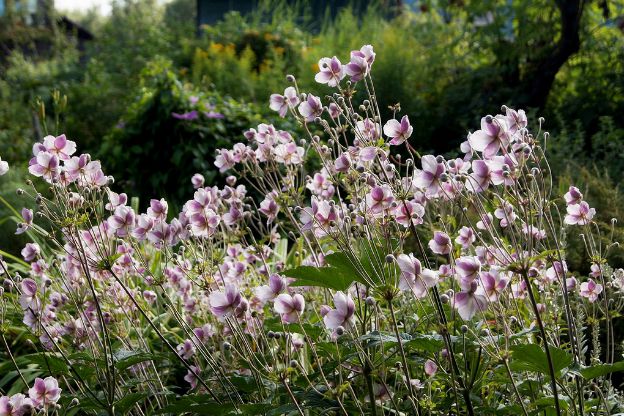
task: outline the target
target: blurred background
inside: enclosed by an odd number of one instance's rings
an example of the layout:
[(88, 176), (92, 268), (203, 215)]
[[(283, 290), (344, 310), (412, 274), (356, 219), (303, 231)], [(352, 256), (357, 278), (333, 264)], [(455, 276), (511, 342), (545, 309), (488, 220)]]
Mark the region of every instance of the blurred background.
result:
[[(268, 108), (268, 95), (286, 88), (285, 74), (295, 74), (302, 89), (322, 96), (331, 91), (313, 81), (319, 57), (335, 55), (348, 62), (349, 51), (371, 43), (377, 53), (373, 74), (378, 98), (384, 110), (398, 103), (414, 127), (413, 145), (421, 151), (453, 155), (470, 130), (478, 129), (480, 116), (499, 113), (502, 103), (546, 118), (545, 128), (551, 133), (548, 151), (560, 195), (574, 182), (598, 210), (604, 233), (611, 233), (611, 217), (622, 217), (623, 198), (619, 186), (624, 174), (624, 0), (515, 0), (365, 1), (139, 0), (0, 0), (0, 157), (13, 165), (11, 173), (0, 181), (0, 194), (8, 203), (21, 206), (13, 192), (24, 176), (33, 143), (47, 134), (65, 133), (84, 151), (101, 160), (106, 173), (116, 176), (115, 187), (148, 202), (150, 197), (167, 197), (175, 208), (192, 194), (189, 179), (196, 172), (204, 174), (209, 184), (223, 181), (213, 164), (215, 150), (243, 140), (241, 132), (264, 121), (300, 134), (299, 127), (280, 118)], [(5, 205), (0, 208), (0, 237), (15, 249), (24, 242), (13, 237), (15, 224), (9, 220)], [(581, 250), (569, 249), (569, 263), (580, 262)], [(622, 266), (623, 252), (614, 250), (612, 261)], [(612, 231), (623, 237), (624, 231), (618, 226)]]

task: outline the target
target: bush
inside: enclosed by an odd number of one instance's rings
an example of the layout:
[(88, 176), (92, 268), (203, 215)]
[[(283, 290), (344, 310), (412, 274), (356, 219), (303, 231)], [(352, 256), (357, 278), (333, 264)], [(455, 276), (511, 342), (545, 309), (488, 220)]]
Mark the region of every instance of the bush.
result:
[[(116, 177), (123, 178), (116, 186), (130, 191), (145, 203), (155, 196), (165, 196), (174, 204), (183, 202), (191, 185), (180, 187), (180, 178), (189, 178), (196, 173), (203, 174), (207, 183), (223, 183), (223, 178), (213, 165), (216, 149), (241, 139), (243, 131), (251, 124), (259, 122), (262, 118), (255, 106), (239, 102), (231, 98), (224, 98), (215, 92), (205, 91), (201, 92), (190, 85), (183, 84), (172, 71), (170, 63), (155, 61), (144, 71), (141, 82), (140, 95), (121, 118), (117, 127), (104, 138), (100, 152), (101, 156), (110, 159), (109, 168)], [(161, 167), (155, 174), (154, 167)]]

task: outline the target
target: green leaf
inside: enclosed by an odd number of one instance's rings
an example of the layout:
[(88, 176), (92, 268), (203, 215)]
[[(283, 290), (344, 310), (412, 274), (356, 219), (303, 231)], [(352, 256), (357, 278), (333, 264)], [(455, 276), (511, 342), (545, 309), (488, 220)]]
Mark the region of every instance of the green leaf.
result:
[(364, 272), (355, 267), (352, 260), (345, 254), (341, 252), (337, 252), (325, 256), (325, 260), (329, 266), (320, 268), (309, 266), (302, 266), (285, 271), (284, 275), (295, 278), (296, 282), (291, 285), (295, 286), (309, 286), (324, 287), (340, 291), (344, 291), (354, 282), (365, 284), (367, 280)]
[(588, 380), (618, 371), (624, 371), (624, 361), (620, 361), (613, 364), (607, 364), (595, 365), (584, 368), (579, 371), (583, 378), (588, 379)]
[(133, 393), (129, 393), (115, 403), (115, 410), (122, 414), (128, 413), (127, 412), (138, 403), (146, 398), (154, 395), (154, 392), (135, 392)]
[[(540, 373), (548, 376), (550, 375), (549, 366), (546, 353), (538, 344), (519, 344), (511, 347), (512, 355), (510, 366), (514, 371), (531, 371)], [(550, 345), (549, 349), (551, 354), (555, 375), (559, 375), (562, 370), (572, 364), (573, 360), (572, 356), (565, 351)]]
[(243, 404), (236, 407), (232, 404), (221, 404), (217, 403), (208, 395), (189, 395), (181, 397), (164, 408), (156, 412), (155, 414), (171, 413), (176, 414), (216, 415), (255, 415), (264, 414), (268, 411), (276, 407), (269, 403)]
[(340, 291), (346, 290), (357, 278), (356, 274), (346, 273), (342, 270), (334, 267), (326, 267), (318, 268), (310, 266), (299, 266), (299, 267), (285, 271), (283, 275), (297, 279), (290, 286), (306, 286), (323, 287)]
[(65, 375), (69, 374), (69, 369), (67, 364), (65, 360), (58, 355), (50, 353), (40, 352), (42, 353), (37, 353), (23, 356), (28, 362), (36, 364), (45, 372), (49, 372), (53, 375)]
[(134, 365), (138, 364), (142, 362), (154, 360), (158, 358), (155, 354), (149, 353), (142, 351), (134, 351), (122, 349), (115, 352), (114, 355), (115, 367), (119, 370), (124, 370)]

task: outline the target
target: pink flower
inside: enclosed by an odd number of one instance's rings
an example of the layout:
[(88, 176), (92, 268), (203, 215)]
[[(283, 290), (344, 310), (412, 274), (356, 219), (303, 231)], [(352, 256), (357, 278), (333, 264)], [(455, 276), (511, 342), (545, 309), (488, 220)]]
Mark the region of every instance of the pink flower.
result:
[(204, 186), (204, 182), (205, 182), (204, 176), (198, 173), (197, 173), (192, 176), (191, 181), (192, 184), (194, 189), (198, 189)]
[(116, 207), (114, 214), (108, 218), (108, 223), (115, 232), (118, 237), (124, 237), (130, 234), (135, 223), (135, 214), (132, 208), (124, 205)]
[(511, 223), (515, 221), (517, 217), (514, 212), (514, 208), (508, 201), (503, 201), (501, 207), (497, 208), (494, 213), (496, 218), (500, 219), (500, 226), (503, 228), (507, 227)]
[[(380, 124), (375, 122), (371, 118), (367, 118), (356, 123), (356, 135), (361, 138), (368, 141), (373, 141), (377, 140), (380, 136), (381, 132), (381, 128)], [(375, 150), (375, 156), (377, 152), (377, 149), (373, 147)]]
[(589, 267), (591, 271), (589, 275), (592, 277), (596, 278), (600, 278), (602, 275), (602, 269), (600, 265), (596, 263), (591, 263), (593, 264)]
[(566, 279), (566, 290), (569, 292), (571, 292), (575, 290), (577, 286), (578, 283), (577, 279), (573, 276)]
[(537, 240), (541, 240), (545, 238), (546, 234), (545, 230), (539, 228), (533, 225), (530, 225), (530, 226), (523, 222), (522, 227), (522, 232), (527, 235), (529, 235), (533, 238)]
[(483, 152), (484, 158), (489, 159), (496, 155), (501, 148), (506, 148), (509, 144), (510, 140), (508, 130), (507, 122), (504, 116), (496, 116), (495, 118), (491, 116), (486, 116), (481, 119), (481, 130), (477, 130), (469, 136), (468, 140), (473, 150)]
[(195, 389), (197, 387), (198, 381), (196, 374), (199, 375), (200, 373), (200, 369), (196, 366), (192, 365), (191, 367), (193, 371), (189, 370), (188, 370), (186, 375), (184, 377), (184, 381), (188, 382), (190, 385), (191, 389)]
[(515, 134), (518, 130), (526, 128), (528, 122), (527, 117), (525, 111), (521, 109), (517, 111), (513, 109), (507, 107), (506, 110), (506, 116), (505, 114), (507, 125), (509, 126), (509, 130), (510, 134)]
[(375, 186), (366, 196), (366, 202), (368, 210), (373, 214), (378, 214), (389, 208), (394, 200), (391, 189), (386, 185), (381, 186)]
[(397, 262), (401, 271), (399, 283), (399, 289), (404, 291), (411, 290), (416, 298), (422, 298), (426, 296), (428, 289), (436, 285), (439, 279), (437, 273), (428, 269), (421, 270), (421, 266), (420, 261), (411, 254), (407, 255), (401, 253), (397, 258)]
[(126, 205), (127, 201), (127, 195), (124, 193), (118, 194), (114, 192), (110, 191), (108, 193), (109, 198), (109, 202), (105, 205), (105, 209), (112, 211), (114, 211), (117, 207), (121, 206)]
[(191, 232), (193, 236), (200, 237), (208, 237), (214, 234), (215, 231), (221, 221), (221, 217), (217, 213), (211, 209), (207, 208), (201, 212), (193, 215), (189, 218), (189, 222), (191, 226)]
[(282, 163), (286, 165), (294, 165), (301, 164), (303, 161), (304, 152), (305, 152), (304, 148), (298, 146), (293, 142), (277, 145), (274, 150), (275, 155), (275, 159), (278, 163)]
[(275, 111), (277, 111), (281, 118), (285, 116), (289, 108), (294, 108), (300, 101), (298, 96), (294, 87), (287, 87), (284, 92), (284, 95), (276, 94), (272, 94), (270, 97), (270, 108)]
[(567, 205), (567, 214), (564, 219), (564, 224), (575, 225), (586, 225), (591, 221), (594, 216), (596, 212), (594, 208), (590, 208), (588, 202), (583, 201), (579, 204)]
[(41, 151), (29, 162), (29, 172), (36, 177), (42, 177), (50, 182), (58, 176), (59, 170), (59, 159), (56, 155), (46, 151)]
[(510, 281), (510, 278), (498, 269), (493, 267), (489, 271), (485, 272), (481, 272), (479, 275), (480, 281), (484, 292), (489, 301), (493, 302), (497, 301), (499, 296), (508, 285)]
[(332, 227), (332, 223), (337, 221), (339, 219), (337, 210), (335, 205), (326, 200), (317, 200), (317, 198), (313, 197), (311, 202), (311, 206), (303, 209), (300, 215), (300, 219), (303, 225), (303, 231), (314, 230), (316, 237), (321, 237), (327, 235)]
[(565, 198), (566, 205), (573, 205), (581, 203), (583, 199), (583, 195), (579, 190), (579, 189), (573, 186), (570, 186), (568, 191), (564, 196), (564, 200)]
[(446, 233), (439, 231), (435, 231), (434, 234), (433, 239), (429, 241), (428, 245), (432, 252), (436, 254), (445, 255), (450, 253), (451, 247), (451, 242), (450, 238)]
[(194, 120), (198, 118), (198, 111), (194, 110), (189, 112), (184, 113), (180, 113), (172, 112), (171, 114), (173, 118), (181, 120), (185, 120), (189, 121)]
[(32, 261), (40, 254), (41, 250), (38, 244), (36, 243), (27, 243), (21, 251), (22, 256), (26, 262), (30, 262)]
[(405, 203), (399, 202), (397, 206), (393, 212), (394, 217), (397, 222), (405, 227), (409, 227), (410, 222), (415, 225), (422, 224), (423, 222), (423, 217), (425, 213), (425, 208), (420, 204), (414, 201), (406, 201)]
[(446, 170), (444, 164), (438, 162), (435, 156), (431, 155), (426, 155), (421, 158), (422, 170), (418, 172), (414, 183), (417, 188), (425, 189), (428, 195), (435, 196), (440, 192), (440, 178)]
[(315, 81), (322, 84), (326, 84), (331, 87), (336, 87), (345, 75), (342, 65), (339, 59), (335, 56), (331, 58), (324, 57), (320, 59), (318, 63), (319, 71), (315, 76)]
[(432, 377), (436, 374), (438, 367), (436, 363), (433, 360), (429, 359), (425, 362), (424, 366), (424, 370), (426, 375), (430, 377)]
[(305, 300), (301, 294), (292, 295), (283, 293), (277, 296), (274, 301), (274, 310), (281, 315), (282, 322), (289, 323), (293, 323), (299, 321), (299, 316), (303, 313), (305, 306)]
[(179, 344), (176, 348), (176, 353), (184, 359), (187, 360), (191, 358), (195, 355), (196, 351), (195, 347), (190, 339), (186, 339), (183, 343)]
[(470, 320), (479, 311), (484, 311), (487, 307), (487, 298), (482, 294), (477, 292), (478, 284), (476, 281), (472, 281), (469, 286), (468, 290), (455, 293), (453, 303), (461, 318), (465, 320)]
[(348, 152), (344, 152), (336, 159), (334, 163), (334, 167), (337, 172), (343, 172), (341, 173), (347, 172), (350, 168), (352, 163), (350, 154)]
[(580, 296), (587, 298), (591, 303), (595, 302), (600, 294), (603, 290), (603, 286), (597, 283), (592, 279), (590, 279), (586, 282), (581, 283), (579, 292)]
[(355, 305), (350, 293), (345, 294), (341, 291), (337, 291), (333, 297), (335, 309), (331, 309), (324, 315), (323, 320), (327, 328), (334, 330), (339, 327), (347, 328), (351, 326), (353, 320), (355, 309)]
[(463, 288), (469, 287), (471, 282), (472, 282), (477, 278), (479, 273), (481, 269), (481, 263), (477, 257), (469, 256), (465, 257), (460, 257), (456, 259), (455, 264), (455, 268), (460, 280), (460, 285)]
[(232, 168), (239, 162), (232, 151), (228, 149), (218, 149), (214, 164), (218, 168), (220, 172), (224, 172)]
[(242, 301), (242, 296), (237, 288), (231, 285), (226, 285), (223, 292), (212, 292), (209, 296), (209, 301), (212, 313), (217, 317), (220, 318), (231, 316)]
[(337, 119), (342, 112), (342, 109), (335, 103), (330, 103), (328, 107), (328, 112), (331, 118), (333, 119)]
[(315, 96), (309, 93), (306, 100), (301, 103), (298, 108), (299, 112), (304, 118), (306, 122), (313, 122), (316, 117), (320, 117), (322, 115), (323, 107), (319, 97)]
[(492, 171), (488, 162), (484, 160), (476, 160), (472, 162), (472, 169), (473, 171), (469, 177), (466, 184), (469, 189), (476, 193), (485, 191), (489, 187), (492, 177)]
[(324, 169), (320, 172), (315, 173), (313, 177), (307, 182), (306, 188), (310, 190), (314, 195), (319, 196), (323, 198), (330, 198), (334, 195), (335, 189), (331, 181), (327, 177), (326, 171)]
[(371, 45), (365, 45), (358, 51), (352, 51), (350, 63), (345, 66), (345, 72), (350, 76), (352, 81), (356, 82), (361, 80), (369, 74), (371, 68), (375, 58), (375, 54)]
[(285, 280), (277, 274), (273, 274), (269, 277), (269, 281), (268, 285), (260, 286), (255, 289), (255, 293), (259, 300), (264, 303), (274, 300), (276, 297), (287, 289), (287, 285)]
[(38, 289), (37, 284), (34, 280), (30, 278), (25, 278), (20, 283), (21, 293), (19, 298), (19, 302), (22, 310), (26, 310), (30, 308), (34, 310), (39, 309), (39, 303), (37, 299), (37, 295)]
[(136, 224), (134, 228), (131, 232), (131, 235), (139, 241), (143, 241), (147, 238), (147, 234), (150, 232), (154, 225), (154, 220), (146, 214), (140, 214), (136, 219)]
[(168, 209), (168, 202), (164, 199), (157, 200), (152, 198), (150, 201), (150, 206), (147, 210), (147, 215), (154, 219), (156, 221), (165, 221), (167, 217)]
[(461, 245), (465, 249), (469, 248), (476, 240), (476, 237), (473, 229), (465, 226), (463, 226), (460, 230), (458, 235), (455, 240), (456, 243)]
[(392, 145), (399, 145), (406, 141), (411, 135), (413, 131), (413, 127), (410, 125), (408, 116), (406, 115), (402, 117), (400, 122), (395, 119), (389, 120), (384, 126), (383, 130), (385, 135), (392, 139), (388, 142)]
[(24, 394), (18, 393), (11, 396), (12, 397), (4, 396), (0, 397), (0, 416), (24, 416), (31, 415), (35, 406), (31, 399), (26, 397)]
[(279, 212), (280, 207), (275, 200), (276, 195), (277, 196), (276, 192), (272, 192), (261, 202), (259, 211), (268, 217), (267, 222), (270, 224), (276, 217)]
[(32, 227), (33, 223), (33, 212), (31, 209), (23, 208), (21, 211), (23, 222), (19, 223), (16, 232), (17, 235), (22, 234)]
[(64, 134), (59, 135), (61, 136), (56, 137), (52, 136), (48, 136), (44, 137), (43, 142), (46, 151), (57, 156), (61, 160), (69, 160), (71, 156), (75, 153), (76, 149), (76, 142), (68, 140)]
[(477, 226), (478, 229), (485, 230), (491, 229), (493, 221), (493, 217), (492, 214), (488, 213), (486, 214), (482, 214), (481, 216), (481, 220), (477, 222), (476, 226)]
[(29, 389), (29, 397), (36, 406), (45, 406), (56, 403), (60, 397), (61, 390), (58, 385), (58, 381), (52, 377), (47, 377), (44, 379), (36, 378), (33, 387)]

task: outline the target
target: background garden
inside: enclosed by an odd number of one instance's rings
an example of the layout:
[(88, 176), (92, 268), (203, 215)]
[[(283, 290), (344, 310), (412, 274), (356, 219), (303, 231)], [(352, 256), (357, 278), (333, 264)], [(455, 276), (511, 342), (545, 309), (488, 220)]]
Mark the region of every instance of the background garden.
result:
[[(320, 12), (312, 2), (260, 2), (251, 14), (226, 13), (218, 23), (198, 26), (196, 0), (175, 0), (162, 4), (154, 0), (114, 1), (111, 15), (76, 14), (64, 19), (54, 13), (48, 17), (64, 25), (34, 25), (22, 11), (0, 15), (0, 155), (12, 168), (0, 183), (0, 237), (3, 251), (17, 256), (28, 239), (17, 235), (9, 206), (24, 206), (14, 191), (25, 180), (33, 143), (47, 135), (64, 133), (84, 151), (103, 161), (107, 172), (117, 179), (112, 188), (137, 197), (142, 210), (152, 198), (166, 198), (171, 212), (178, 212), (191, 194), (190, 177), (201, 172), (208, 184), (224, 185), (226, 176), (214, 166), (216, 149), (232, 147), (248, 129), (264, 122), (303, 137), (303, 127), (269, 109), (269, 95), (283, 92), (286, 73), (296, 75), (300, 89), (324, 96), (333, 90), (314, 81), (319, 57), (339, 55), (373, 42), (377, 55), (374, 77), (381, 114), (390, 119), (396, 109), (409, 116), (414, 132), (409, 143), (420, 152), (452, 155), (485, 114), (500, 112), (500, 104), (526, 109), (532, 121), (544, 116), (550, 136), (546, 150), (560, 196), (574, 183), (597, 212), (595, 219), (603, 234), (620, 241), (624, 235), (623, 224), (613, 226), (612, 218), (622, 218), (624, 199), (619, 185), (624, 177), (624, 1), (549, 1), (465, 0), (398, 2), (356, 2), (347, 7)], [(586, 274), (591, 263), (579, 241), (570, 241), (566, 252), (568, 268)], [(613, 268), (624, 267), (624, 249), (610, 250), (608, 262)], [(13, 379), (0, 377), (0, 388)], [(8, 358), (0, 347), (0, 364)], [(622, 323), (618, 317), (613, 324), (621, 331)]]

